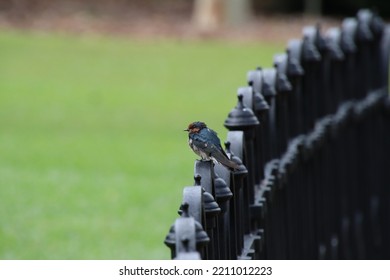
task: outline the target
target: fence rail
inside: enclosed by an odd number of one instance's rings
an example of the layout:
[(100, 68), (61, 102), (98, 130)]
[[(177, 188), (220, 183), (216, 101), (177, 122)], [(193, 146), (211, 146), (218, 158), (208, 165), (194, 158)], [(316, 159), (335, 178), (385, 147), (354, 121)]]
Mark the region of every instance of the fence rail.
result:
[(388, 91), (390, 40), (390, 25), (386, 25), (380, 17), (368, 10), (360, 10), (355, 18), (346, 18), (340, 28), (333, 28), (322, 34), (318, 25), (303, 28), (303, 39), (289, 40), (286, 53), (274, 55), (274, 68), (258, 68), (247, 73), (247, 86), (239, 88), (237, 106), (230, 111), (224, 125), (229, 130), (225, 146), (227, 154), (241, 166), (238, 170), (232, 171), (208, 161), (196, 161), (194, 168), (194, 185), (184, 187), (180, 216), (171, 227), (164, 243), (171, 249), (171, 258), (182, 259), (390, 259), (390, 100)]

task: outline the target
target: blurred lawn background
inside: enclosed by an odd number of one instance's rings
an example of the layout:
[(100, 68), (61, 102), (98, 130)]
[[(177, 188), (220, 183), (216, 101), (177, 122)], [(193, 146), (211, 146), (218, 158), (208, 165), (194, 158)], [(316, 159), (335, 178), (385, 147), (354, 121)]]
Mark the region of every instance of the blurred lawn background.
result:
[(236, 105), (236, 88), (246, 85), (246, 72), (258, 66), (271, 66), (273, 54), (283, 51), (283, 46), (270, 43), (237, 43), (221, 41), (181, 40), (145, 40), (93, 35), (66, 35), (48, 33), (2, 30), (0, 36), (0, 259), (169, 259), (171, 254), (163, 242), (169, 228), (177, 217), (177, 211), (182, 199), (182, 188), (193, 183), (193, 165), (196, 158), (187, 145), (187, 135), (183, 130), (191, 121), (202, 120), (219, 132), (220, 138), (224, 141), (227, 130), (222, 126), (228, 112)]

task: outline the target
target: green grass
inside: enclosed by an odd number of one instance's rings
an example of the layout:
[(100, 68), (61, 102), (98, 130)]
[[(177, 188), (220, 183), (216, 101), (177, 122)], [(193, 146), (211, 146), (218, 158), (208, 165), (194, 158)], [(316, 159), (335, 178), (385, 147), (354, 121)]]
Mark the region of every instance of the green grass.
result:
[(195, 156), (187, 147), (187, 135), (183, 130), (190, 121), (202, 120), (218, 131), (223, 140), (227, 134), (222, 124), (231, 108), (236, 104), (236, 89), (246, 84), (246, 72), (258, 66), (269, 66), (275, 53), (282, 50), (280, 46), (218, 42), (196, 42), (168, 40), (153, 41), (93, 36), (78, 36), (7, 31), (1, 31), (0, 39), (0, 259), (169, 259), (169, 250), (162, 242), (175, 219), (181, 200), (183, 187), (193, 183), (193, 167)]

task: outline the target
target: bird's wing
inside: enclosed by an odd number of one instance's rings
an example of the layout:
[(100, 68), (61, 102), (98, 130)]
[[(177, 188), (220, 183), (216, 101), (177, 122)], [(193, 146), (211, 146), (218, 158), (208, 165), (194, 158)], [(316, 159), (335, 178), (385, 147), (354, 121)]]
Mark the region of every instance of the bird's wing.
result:
[(197, 148), (205, 151), (205, 153), (208, 146), (206, 139), (204, 139), (201, 135), (197, 134), (196, 134), (191, 137), (190, 137), (192, 141), (192, 145), (193, 145)]
[(238, 169), (239, 168), (238, 164), (230, 160), (226, 154), (222, 149), (221, 147), (211, 147), (212, 153), (211, 151), (210, 156), (214, 158), (223, 165), (230, 168), (234, 169)]
[(221, 142), (215, 131), (211, 129), (207, 128), (210, 133), (207, 134), (209, 138), (209, 142), (210, 142), (221, 152), (224, 157), (228, 159), (228, 157), (224, 150), (223, 149), (221, 145)]
[(212, 134), (197, 133), (199, 134), (196, 134), (191, 137), (192, 141), (192, 145), (201, 150), (208, 156), (210, 156), (218, 152), (221, 153), (221, 149), (218, 137), (218, 142), (215, 141), (211, 135)]

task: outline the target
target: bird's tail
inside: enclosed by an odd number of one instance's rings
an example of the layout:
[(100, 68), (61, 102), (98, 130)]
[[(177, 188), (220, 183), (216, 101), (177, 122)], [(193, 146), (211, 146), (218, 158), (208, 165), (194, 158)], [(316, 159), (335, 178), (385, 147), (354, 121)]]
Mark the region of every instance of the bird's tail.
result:
[(239, 169), (239, 165), (235, 162), (231, 160), (228, 159), (228, 158), (221, 154), (216, 154), (218, 155), (214, 156), (215, 160), (217, 161), (226, 167), (233, 170), (237, 170)]

